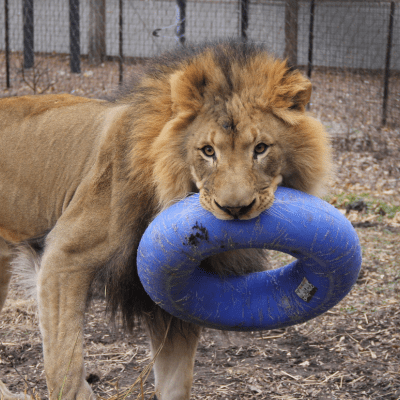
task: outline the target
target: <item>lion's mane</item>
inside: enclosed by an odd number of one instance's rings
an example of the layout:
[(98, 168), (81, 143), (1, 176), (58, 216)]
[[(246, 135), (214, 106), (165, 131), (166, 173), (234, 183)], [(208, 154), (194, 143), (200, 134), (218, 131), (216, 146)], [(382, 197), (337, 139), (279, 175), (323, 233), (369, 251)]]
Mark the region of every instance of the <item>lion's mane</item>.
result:
[[(115, 136), (116, 158), (121, 166), (118, 178), (119, 188), (115, 206), (123, 239), (118, 249), (101, 270), (100, 281), (105, 282), (108, 305), (113, 314), (121, 311), (126, 328), (132, 328), (136, 319), (141, 317), (152, 318), (158, 314), (158, 308), (144, 291), (137, 274), (136, 259), (138, 244), (144, 231), (155, 215), (175, 201), (196, 190), (184, 153), (186, 129), (199, 114), (221, 103), (220, 99), (230, 98), (235, 93), (240, 93), (247, 108), (255, 107), (280, 119), (287, 127), (280, 140), (284, 143), (287, 174), (283, 176), (283, 185), (317, 195), (327, 182), (331, 168), (329, 142), (321, 124), (305, 113), (305, 105), (310, 99), (311, 83), (297, 71), (291, 71), (285, 63), (272, 57), (262, 46), (232, 41), (205, 44), (200, 46), (183, 46), (150, 61), (144, 66), (130, 84), (123, 86), (112, 101), (116, 104), (129, 105), (129, 111), (120, 125), (125, 134)], [(258, 255), (248, 257), (247, 262), (258, 262)], [(205, 267), (212, 268), (212, 262), (206, 260)]]

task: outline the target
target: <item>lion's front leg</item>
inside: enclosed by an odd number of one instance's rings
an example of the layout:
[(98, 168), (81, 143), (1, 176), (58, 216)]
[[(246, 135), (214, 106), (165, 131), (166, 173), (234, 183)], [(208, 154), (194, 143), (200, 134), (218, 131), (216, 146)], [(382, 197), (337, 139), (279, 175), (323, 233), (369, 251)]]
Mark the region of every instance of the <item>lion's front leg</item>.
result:
[(91, 275), (88, 269), (78, 265), (73, 265), (74, 257), (70, 255), (66, 255), (60, 250), (54, 251), (45, 251), (38, 278), (38, 303), (40, 328), (43, 338), (44, 364), (49, 394), (49, 399), (88, 400), (96, 398), (85, 378), (85, 369), (83, 359), (83, 325), (85, 308)]
[(153, 368), (155, 379), (156, 400), (189, 400), (193, 377), (193, 370), (196, 351), (201, 331), (201, 328), (195, 325), (175, 320), (171, 325), (167, 338), (164, 343), (165, 334), (168, 324), (158, 323), (154, 322), (149, 327), (151, 343), (151, 351), (153, 358), (161, 345), (162, 348), (157, 357)]

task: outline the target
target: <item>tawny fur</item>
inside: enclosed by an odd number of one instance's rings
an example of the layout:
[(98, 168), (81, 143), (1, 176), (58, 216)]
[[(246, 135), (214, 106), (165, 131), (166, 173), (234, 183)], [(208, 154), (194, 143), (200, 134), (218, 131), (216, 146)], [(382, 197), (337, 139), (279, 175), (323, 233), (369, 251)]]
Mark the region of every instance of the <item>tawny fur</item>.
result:
[[(285, 62), (273, 58), (262, 47), (232, 41), (182, 48), (150, 61), (130, 86), (122, 88), (114, 101), (101, 101), (65, 95), (30, 96), (1, 99), (0, 105), (0, 236), (8, 243), (17, 243), (41, 236), (45, 237), (40, 257), (35, 259), (40, 265), (37, 281), (40, 327), (43, 335), (46, 375), (51, 398), (58, 398), (65, 375), (63, 398), (83, 399), (92, 398), (91, 389), (84, 379), (82, 340), (83, 316), (88, 295), (95, 281), (105, 285), (110, 310), (114, 313), (121, 311), (126, 328), (131, 329), (136, 319), (143, 318), (149, 331), (153, 350), (164, 333), (166, 316), (148, 297), (138, 279), (136, 268), (136, 250), (143, 232), (157, 213), (194, 191), (199, 191), (202, 206), (219, 218), (253, 218), (273, 204), (275, 188), (280, 184), (314, 194), (321, 194), (328, 182), (331, 166), (329, 141), (322, 125), (304, 111), (311, 94), (311, 84), (300, 72), (289, 70)], [(177, 335), (174, 322), (170, 335), (172, 344), (164, 349), (155, 368), (157, 393), (160, 400), (185, 399), (189, 396), (194, 353), (199, 329), (187, 324), (181, 324), (182, 333)], [(220, 274), (245, 273), (266, 268), (264, 252), (255, 250), (231, 251), (204, 261), (202, 267)], [(6, 294), (9, 254), (0, 259), (0, 305)], [(169, 377), (165, 364), (179, 360), (184, 376), (180, 383)], [(24, 255), (18, 260), (26, 260), (28, 252), (25, 246)]]

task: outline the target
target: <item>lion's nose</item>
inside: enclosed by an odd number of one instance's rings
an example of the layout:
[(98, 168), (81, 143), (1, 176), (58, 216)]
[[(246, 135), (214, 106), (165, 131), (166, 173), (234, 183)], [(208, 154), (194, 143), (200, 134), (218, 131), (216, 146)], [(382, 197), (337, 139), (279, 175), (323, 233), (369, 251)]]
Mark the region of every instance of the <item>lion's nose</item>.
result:
[(239, 217), (244, 215), (248, 213), (254, 205), (255, 203), (255, 198), (249, 205), (243, 206), (234, 207), (226, 206), (222, 206), (215, 201), (216, 205), (222, 210), (226, 213), (231, 216), (235, 219), (239, 219)]

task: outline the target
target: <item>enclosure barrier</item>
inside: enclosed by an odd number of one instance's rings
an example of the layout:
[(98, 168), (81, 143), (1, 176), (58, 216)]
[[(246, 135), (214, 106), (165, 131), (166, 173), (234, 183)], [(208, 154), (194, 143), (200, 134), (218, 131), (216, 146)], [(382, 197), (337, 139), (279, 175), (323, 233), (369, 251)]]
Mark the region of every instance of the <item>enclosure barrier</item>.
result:
[[(397, 1), (314, 0), (151, 0), (144, 2), (140, 0), (71, 0), (67, 3), (57, 0), (48, 3), (41, 0), (0, 0), (4, 13), (4, 24), (0, 24), (0, 50), (4, 50), (4, 86), (10, 89), (13, 81), (11, 74), (18, 76), (18, 70), (9, 59), (13, 53), (20, 52), (23, 56), (22, 69), (28, 70), (35, 67), (35, 56), (39, 54), (69, 53), (70, 73), (81, 74), (81, 57), (86, 57), (97, 66), (109, 58), (118, 62), (118, 80), (122, 83), (124, 76), (124, 67), (134, 60), (143, 59), (174, 45), (211, 39), (215, 37), (238, 36), (243, 39), (266, 43), (277, 55), (286, 57), (291, 65), (303, 68), (312, 80), (317, 67), (335, 71), (365, 72), (381, 78), (380, 86), (373, 98), (367, 100), (368, 104), (350, 104), (349, 108), (355, 113), (360, 106), (360, 115), (366, 112), (361, 107), (379, 108), (380, 121), (370, 121), (376, 125), (390, 123), (396, 125), (400, 124), (400, 85), (399, 81), (400, 61), (400, 18)], [(368, 87), (368, 79), (348, 89), (361, 99), (360, 86)], [(328, 88), (337, 91), (339, 100), (348, 94), (335, 88), (336, 83), (332, 82)], [(65, 32), (65, 21), (68, 21), (69, 36), (59, 32)], [(175, 23), (171, 25), (166, 22), (170, 18), (175, 18)]]

